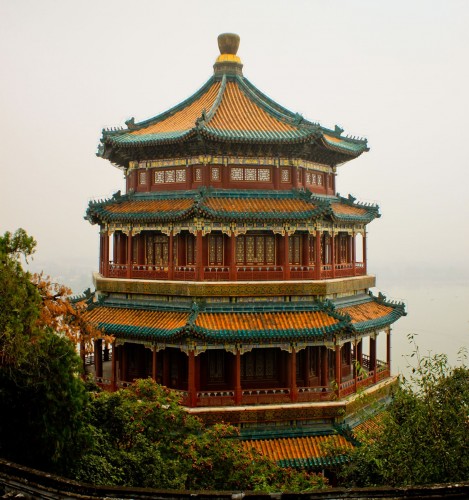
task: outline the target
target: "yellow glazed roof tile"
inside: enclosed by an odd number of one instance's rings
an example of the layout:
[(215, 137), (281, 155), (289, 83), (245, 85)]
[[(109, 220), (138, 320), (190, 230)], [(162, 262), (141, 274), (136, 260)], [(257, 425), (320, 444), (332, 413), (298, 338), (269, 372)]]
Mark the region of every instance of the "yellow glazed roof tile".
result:
[(280, 461), (288, 459), (311, 459), (325, 457), (329, 455), (331, 446), (334, 450), (344, 451), (351, 450), (354, 446), (341, 435), (331, 435), (327, 436), (311, 436), (292, 438), (285, 438), (243, 441), (243, 447), (247, 452), (253, 448), (274, 461)]
[(352, 323), (358, 323), (367, 321), (379, 318), (386, 316), (395, 310), (391, 307), (372, 301), (368, 302), (356, 305), (345, 307), (338, 309), (339, 314), (347, 314), (351, 317)]

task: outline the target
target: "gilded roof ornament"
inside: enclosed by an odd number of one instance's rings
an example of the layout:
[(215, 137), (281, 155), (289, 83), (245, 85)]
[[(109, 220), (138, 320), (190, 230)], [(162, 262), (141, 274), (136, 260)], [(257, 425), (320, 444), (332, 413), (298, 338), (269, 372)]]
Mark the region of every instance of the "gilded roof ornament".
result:
[(214, 73), (216, 76), (225, 74), (230, 75), (242, 75), (242, 66), (241, 59), (236, 55), (239, 47), (240, 39), (239, 35), (232, 33), (226, 33), (218, 35), (218, 44), (220, 53), (214, 65)]

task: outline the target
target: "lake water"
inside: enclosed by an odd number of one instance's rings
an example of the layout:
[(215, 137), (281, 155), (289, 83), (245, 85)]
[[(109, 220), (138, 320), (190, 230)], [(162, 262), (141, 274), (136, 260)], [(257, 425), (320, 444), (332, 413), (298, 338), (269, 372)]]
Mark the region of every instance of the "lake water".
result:
[(400, 373), (409, 374), (409, 357), (414, 348), (407, 339), (407, 334), (414, 334), (421, 354), (435, 353), (443, 353), (447, 355), (451, 364), (456, 364), (458, 359), (458, 351), (462, 348), (469, 349), (469, 286), (461, 284), (428, 284), (424, 286), (411, 286), (393, 285), (393, 295), (403, 298), (408, 312), (407, 316), (400, 319), (394, 326), (392, 332), (392, 373)]

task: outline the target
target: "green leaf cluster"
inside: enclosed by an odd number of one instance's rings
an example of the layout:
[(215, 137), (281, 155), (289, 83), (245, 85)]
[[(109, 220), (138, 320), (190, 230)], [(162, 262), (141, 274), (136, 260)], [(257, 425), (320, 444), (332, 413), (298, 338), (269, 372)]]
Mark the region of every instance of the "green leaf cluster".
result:
[(387, 485), (414, 485), (466, 481), (469, 477), (469, 370), (463, 357), (459, 366), (451, 367), (445, 355), (438, 354), (421, 357), (417, 348), (413, 356), (418, 361), (409, 380), (402, 379), (399, 387), (393, 395), (391, 403), (382, 421), (380, 432), (369, 442), (356, 449), (351, 458), (351, 462), (342, 471), (342, 479), (345, 484), (362, 486)]
[(149, 379), (136, 381), (131, 387), (113, 393), (102, 392), (95, 394), (88, 409), (89, 422), (93, 432), (93, 443), (77, 463), (70, 475), (81, 481), (105, 485), (140, 486), (168, 489), (215, 490), (305, 491), (325, 486), (322, 477), (299, 471), (284, 469), (255, 452), (246, 452), (237, 438), (237, 429), (222, 423), (211, 427), (205, 427), (199, 419), (189, 414), (179, 403), (177, 395)]

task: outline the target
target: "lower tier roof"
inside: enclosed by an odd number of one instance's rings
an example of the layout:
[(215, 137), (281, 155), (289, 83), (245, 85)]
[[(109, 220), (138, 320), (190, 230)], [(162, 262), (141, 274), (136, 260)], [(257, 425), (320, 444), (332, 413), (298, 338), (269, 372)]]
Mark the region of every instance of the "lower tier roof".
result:
[[(287, 438), (265, 439), (243, 441), (243, 447), (248, 452), (254, 449), (284, 467), (309, 468), (320, 468), (343, 463), (347, 461), (347, 452), (353, 449), (353, 444), (343, 436), (338, 434), (330, 435), (314, 435), (308, 436)], [(331, 450), (337, 451), (332, 455)]]
[(280, 341), (307, 341), (328, 340), (342, 336), (348, 336), (384, 328), (394, 322), (405, 313), (404, 304), (386, 301), (384, 297), (376, 297), (365, 295), (336, 305), (329, 301), (321, 302), (287, 302), (267, 303), (263, 302), (230, 304), (208, 304), (146, 303), (115, 299), (91, 304), (85, 315), (85, 319), (106, 332), (119, 338), (143, 340), (153, 342), (166, 342), (182, 338), (215, 343), (267, 342)]

